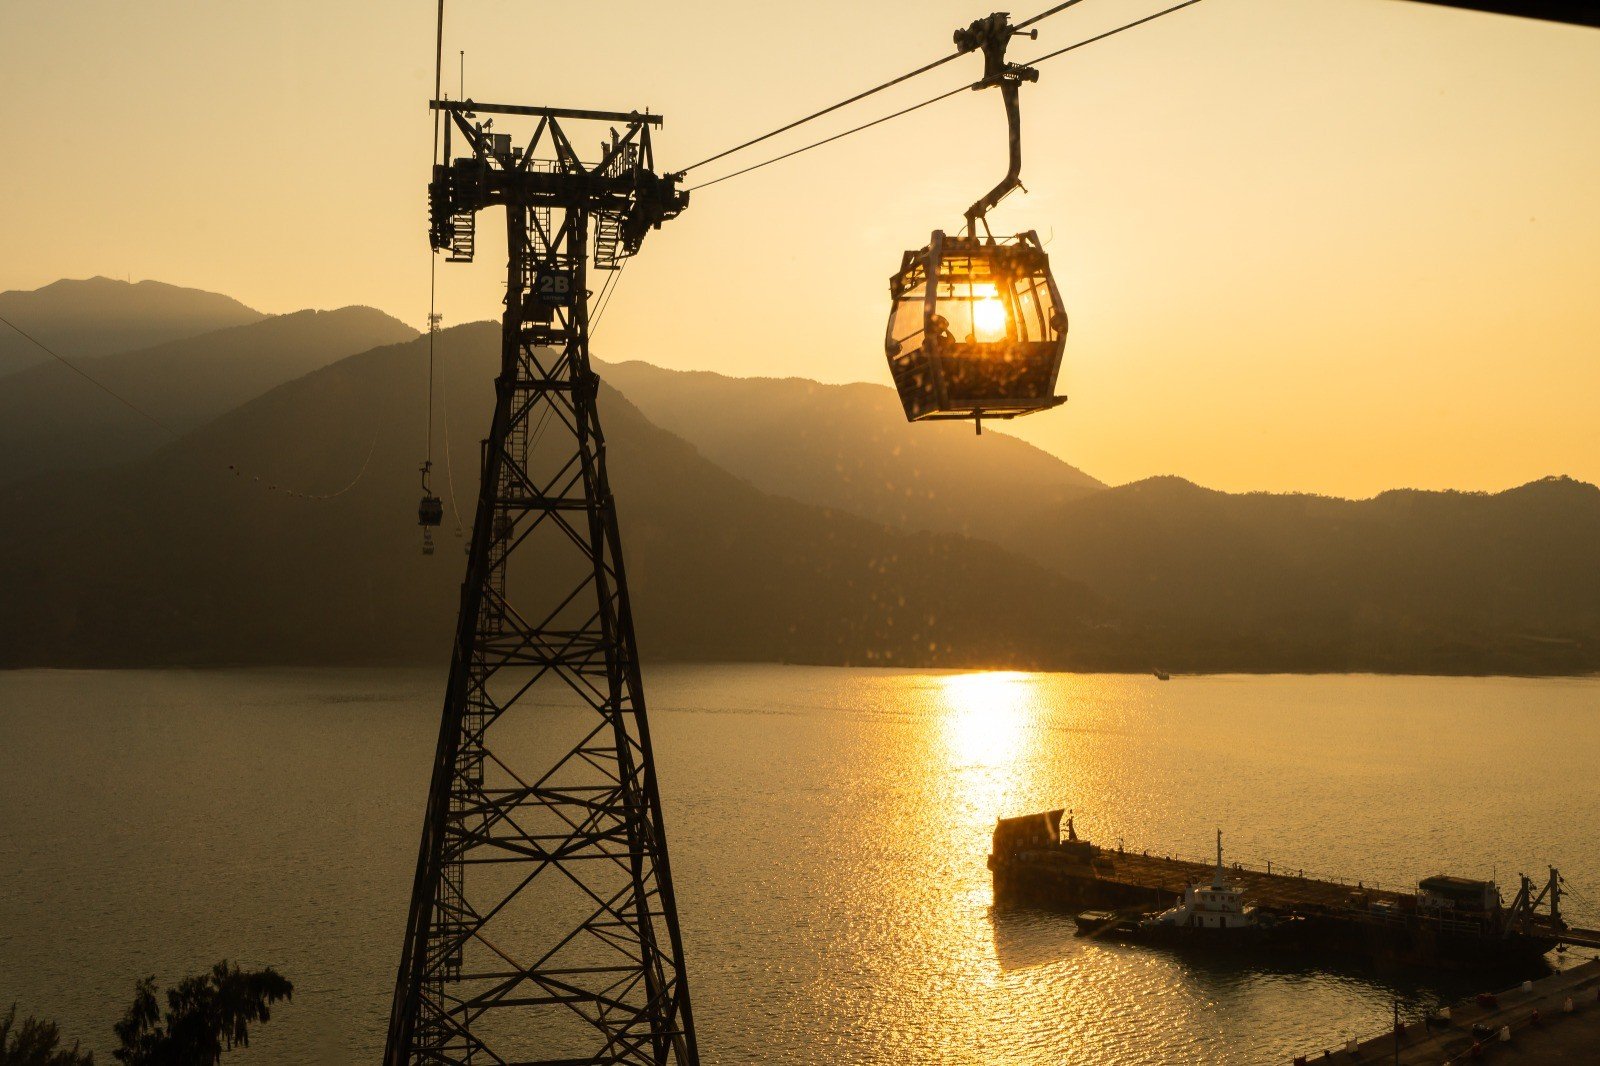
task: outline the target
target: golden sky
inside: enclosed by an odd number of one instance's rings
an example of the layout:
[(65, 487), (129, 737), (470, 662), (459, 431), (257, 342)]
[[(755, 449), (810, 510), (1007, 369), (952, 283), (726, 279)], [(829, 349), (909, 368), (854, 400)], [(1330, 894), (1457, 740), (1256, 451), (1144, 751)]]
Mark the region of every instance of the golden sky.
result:
[[(1046, 240), (1073, 321), (1062, 381), (1069, 405), (1013, 424), (1014, 431), (1111, 483), (1170, 472), (1222, 489), (1306, 490), (1359, 497), (1396, 486), (1496, 489), (1555, 472), (1600, 479), (1600, 32), (1386, 0), (1210, 0), (1048, 64), (1023, 94), (1026, 187), (991, 216), (997, 230), (1036, 228)], [(269, 4), (80, 0), (58, 4), (0, 3), (0, 127), (6, 130), (0, 290), (104, 273), (221, 290), (267, 312), (365, 302), (420, 326), (427, 309), (426, 194), (434, 5), (416, 0), (283, 0)], [(945, 227), (1005, 169), (998, 95), (971, 94), (700, 194), (627, 271), (596, 338), (596, 355), (742, 374), (888, 382), (881, 345), (887, 280), (903, 251)], [(553, 4), (536, 0), (450, 0), (447, 19), (448, 86), (465, 48), (467, 93), (478, 100), (663, 112), (658, 161), (670, 170), (949, 51), (950, 31), (988, 10), (949, 0)], [(487, 239), (474, 267), (440, 266), (441, 306), (447, 325), (498, 314), (501, 245)], [(1158, 0), (1086, 0), (1012, 48), (1023, 59), (1166, 6)], [(749, 162), (976, 77), (974, 56), (749, 154)]]

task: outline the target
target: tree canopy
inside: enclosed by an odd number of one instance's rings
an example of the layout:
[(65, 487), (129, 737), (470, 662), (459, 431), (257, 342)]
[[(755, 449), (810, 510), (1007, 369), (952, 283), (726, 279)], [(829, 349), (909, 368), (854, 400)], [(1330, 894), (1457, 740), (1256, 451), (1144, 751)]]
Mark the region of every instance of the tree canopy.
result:
[(80, 1052), (76, 1042), (71, 1049), (62, 1048), (59, 1030), (55, 1023), (40, 1021), (31, 1016), (22, 1021), (20, 1028), (16, 1023), (16, 1007), (14, 1003), (5, 1017), (0, 1020), (0, 1066), (94, 1066), (92, 1053)]
[(216, 1066), (225, 1051), (249, 1044), (250, 1025), (268, 1022), (272, 1003), (292, 998), (293, 984), (271, 967), (258, 971), (245, 971), (224, 960), (215, 965), (209, 974), (188, 977), (166, 992), (167, 1010), (163, 1013), (158, 1006), (155, 977), (148, 977), (138, 983), (134, 1000), (122, 1020), (113, 1027), (121, 1045), (112, 1055), (127, 1066)]

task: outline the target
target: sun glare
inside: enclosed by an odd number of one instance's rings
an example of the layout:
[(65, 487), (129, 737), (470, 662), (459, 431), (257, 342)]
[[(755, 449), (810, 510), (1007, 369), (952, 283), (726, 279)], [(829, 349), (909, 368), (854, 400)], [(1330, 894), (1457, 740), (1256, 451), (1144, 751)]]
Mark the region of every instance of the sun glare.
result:
[(1017, 756), (1028, 715), (1027, 706), (1031, 690), (1026, 673), (1012, 671), (997, 671), (947, 676), (941, 680), (942, 695), (949, 711), (946, 721), (946, 740), (953, 754), (962, 762), (985, 765), (1008, 764)]
[(973, 293), (976, 298), (973, 307), (973, 321), (976, 340), (984, 343), (1003, 339), (1007, 330), (1007, 314), (1005, 306), (998, 296), (995, 285), (990, 282), (973, 286)]

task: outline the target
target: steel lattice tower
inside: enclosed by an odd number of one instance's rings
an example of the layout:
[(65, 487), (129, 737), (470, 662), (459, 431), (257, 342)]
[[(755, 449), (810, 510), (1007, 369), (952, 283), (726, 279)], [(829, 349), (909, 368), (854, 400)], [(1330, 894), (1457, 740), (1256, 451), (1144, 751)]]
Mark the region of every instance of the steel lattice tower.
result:
[[(588, 347), (588, 267), (616, 270), (652, 228), (681, 211), (688, 196), (652, 170), (650, 131), (658, 116), (435, 102), (446, 114), (444, 150), (430, 186), (433, 244), (458, 262), (473, 257), (476, 211), (499, 204), (506, 210), (508, 263), (500, 374), (490, 435), (483, 445), (480, 492), (385, 1056), (390, 1066), (426, 1063), (698, 1064), (698, 1059), (630, 608)], [(597, 164), (581, 163), (560, 121), (597, 120), (613, 124)], [(532, 138), (520, 149), (482, 115), (536, 117)], [(451, 126), (466, 138), (472, 155), (451, 160)]]

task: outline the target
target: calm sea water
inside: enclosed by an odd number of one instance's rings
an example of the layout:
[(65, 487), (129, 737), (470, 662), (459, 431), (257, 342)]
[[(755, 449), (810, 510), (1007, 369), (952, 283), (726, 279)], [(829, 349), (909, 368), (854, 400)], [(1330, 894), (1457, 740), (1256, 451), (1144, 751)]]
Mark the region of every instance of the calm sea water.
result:
[[(701, 1045), (707, 1063), (1036, 1064), (1272, 1063), (1385, 1027), (1394, 996), (1410, 1011), (1472, 989), (1391, 974), (1199, 965), (1154, 951), (1073, 940), (1070, 920), (1038, 912), (993, 912), (984, 861), (995, 817), (1069, 805), (1092, 839), (1156, 851), (1204, 853), (1220, 825), (1232, 856), (1398, 885), (1441, 870), (1501, 879), (1559, 864), (1576, 891), (1600, 900), (1600, 680), (1278, 677), (1149, 678), (1121, 676), (917, 673), (766, 666), (661, 667), (646, 674)], [(54, 1018), (109, 1062), (110, 1027), (144, 973), (172, 980), (225, 956), (281, 968), (298, 989), (239, 1062), (374, 1062), (381, 1047), (437, 719), (439, 671), (213, 671), (0, 673), (0, 1003)], [(1574, 916), (1600, 926), (1600, 910), (1574, 897)]]

